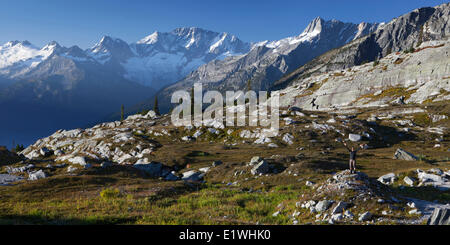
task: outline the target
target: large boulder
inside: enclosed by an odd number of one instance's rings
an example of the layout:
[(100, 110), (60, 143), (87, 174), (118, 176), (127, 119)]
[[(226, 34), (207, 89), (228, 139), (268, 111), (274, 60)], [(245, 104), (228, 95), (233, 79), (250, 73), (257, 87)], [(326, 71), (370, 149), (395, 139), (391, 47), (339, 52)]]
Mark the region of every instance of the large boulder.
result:
[(317, 212), (321, 212), (325, 211), (332, 205), (333, 201), (327, 200), (324, 200), (320, 201), (316, 204), (315, 209)]
[(344, 209), (346, 209), (348, 205), (346, 202), (340, 202), (333, 208), (332, 213), (333, 214), (335, 214), (342, 213)]
[(29, 178), (27, 179), (32, 180), (36, 180), (46, 178), (47, 176), (44, 171), (40, 170), (36, 171), (31, 173), (29, 173)]
[(141, 170), (153, 177), (159, 177), (161, 174), (163, 165), (162, 163), (151, 161), (153, 162), (147, 163), (137, 163), (133, 165), (133, 167)]
[(372, 218), (372, 214), (370, 212), (366, 212), (360, 215), (358, 220), (361, 221), (366, 221), (371, 219)]
[(170, 181), (174, 181), (179, 180), (179, 178), (176, 174), (175, 171), (173, 171), (169, 173), (164, 177), (165, 180)]
[(68, 159), (68, 161), (74, 164), (78, 164), (82, 166), (85, 166), (87, 163), (86, 158), (83, 156), (78, 156)]
[(192, 181), (196, 182), (197, 181), (201, 181), (203, 178), (205, 174), (201, 172), (195, 170), (191, 170), (183, 173), (182, 180), (187, 181)]
[(450, 225), (450, 209), (442, 208), (435, 208), (430, 218), (428, 219), (427, 224), (428, 225)]
[(268, 173), (270, 168), (268, 162), (264, 160), (262, 160), (255, 166), (251, 169), (251, 172), (253, 175), (264, 174)]
[(417, 161), (418, 159), (418, 157), (417, 157), (411, 153), (408, 152), (400, 148), (398, 148), (394, 154), (394, 159), (402, 160), (413, 161)]
[(200, 137), (203, 133), (201, 130), (197, 130), (193, 135), (192, 137), (196, 138)]
[(282, 139), (286, 144), (291, 145), (295, 142), (292, 141), (294, 140), (294, 136), (288, 133), (286, 133), (283, 137)]
[(434, 168), (427, 171), (430, 173), (431, 173), (439, 175), (443, 175), (444, 173), (441, 169), (437, 168)]
[(406, 184), (410, 186), (413, 186), (414, 184), (415, 179), (411, 177), (407, 176), (405, 176), (404, 179), (403, 179)]
[(352, 142), (356, 142), (361, 141), (362, 137), (361, 135), (357, 134), (349, 134), (349, 140), (354, 141)]
[(41, 156), (40, 151), (36, 150), (34, 150), (32, 151), (27, 154), (25, 154), (25, 157), (29, 159), (35, 159)]
[(418, 172), (418, 178), (423, 182), (442, 182), (443, 180), (441, 176), (433, 174), (429, 174), (424, 172), (420, 172), (419, 174)]
[(52, 151), (45, 147), (44, 147), (40, 149), (40, 155), (43, 157), (47, 157), (51, 155), (52, 155)]
[(378, 178), (378, 181), (384, 184), (393, 184), (393, 183), (397, 178), (397, 177), (394, 173), (391, 173), (384, 175)]
[(154, 111), (150, 110), (146, 115), (138, 114), (132, 115), (127, 117), (126, 119), (127, 121), (131, 120), (142, 119), (152, 119), (157, 117), (156, 113)]
[(255, 157), (252, 157), (249, 163), (249, 165), (254, 165), (258, 163), (263, 160), (262, 158), (258, 156), (253, 156)]

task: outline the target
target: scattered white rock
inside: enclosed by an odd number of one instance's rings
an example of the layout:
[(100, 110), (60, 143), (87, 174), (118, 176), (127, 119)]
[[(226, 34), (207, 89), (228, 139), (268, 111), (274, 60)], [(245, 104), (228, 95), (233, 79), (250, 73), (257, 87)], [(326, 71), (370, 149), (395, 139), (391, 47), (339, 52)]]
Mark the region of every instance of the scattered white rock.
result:
[(194, 182), (202, 180), (205, 174), (198, 171), (192, 170), (183, 173), (182, 180), (187, 181), (194, 181)]
[(331, 217), (331, 220), (335, 222), (342, 221), (344, 217), (343, 214), (339, 213), (335, 214), (334, 213)]
[(282, 140), (289, 145), (291, 145), (295, 142), (293, 142), (294, 138), (294, 136), (288, 133), (287, 133), (283, 136)]
[(66, 161), (70, 161), (68, 162), (75, 164), (80, 164), (78, 165), (85, 166), (87, 163), (86, 158), (82, 156), (78, 156), (71, 158)]
[(414, 184), (415, 179), (411, 177), (407, 176), (405, 176), (403, 180), (407, 185), (411, 186), (415, 185)]
[(203, 134), (201, 130), (197, 130), (193, 135), (194, 138), (198, 138), (199, 137)]
[(372, 214), (370, 212), (366, 212), (360, 215), (358, 220), (361, 221), (361, 222), (370, 220), (372, 218)]
[(71, 166), (70, 165), (67, 169), (68, 174), (69, 173), (72, 173), (76, 171), (77, 169), (78, 171), (78, 168)]
[(36, 180), (46, 178), (47, 176), (43, 170), (39, 170), (31, 173), (29, 173), (29, 178), (27, 179), (32, 180)]
[(46, 147), (44, 147), (40, 149), (40, 155), (43, 157), (47, 157), (51, 155), (53, 153)]
[(331, 213), (331, 214), (335, 214), (342, 213), (344, 209), (346, 209), (348, 205), (346, 202), (338, 202), (338, 203), (333, 209)]
[(421, 215), (422, 213), (417, 209), (413, 209), (408, 212), (410, 215), (414, 214)]
[(438, 175), (425, 173), (426, 172), (422, 172), (418, 174), (418, 178), (423, 182), (443, 182), (442, 177)]
[(353, 219), (354, 217), (353, 213), (351, 211), (347, 210), (344, 212), (344, 216), (348, 219)]
[(314, 183), (310, 181), (306, 181), (305, 184), (306, 186), (310, 186), (310, 187), (314, 186)]
[(393, 183), (397, 178), (397, 177), (394, 173), (391, 173), (384, 175), (378, 178), (378, 181), (384, 184), (393, 184)]
[(204, 167), (202, 168), (201, 168), (198, 170), (204, 173), (207, 173), (210, 169), (210, 167)]

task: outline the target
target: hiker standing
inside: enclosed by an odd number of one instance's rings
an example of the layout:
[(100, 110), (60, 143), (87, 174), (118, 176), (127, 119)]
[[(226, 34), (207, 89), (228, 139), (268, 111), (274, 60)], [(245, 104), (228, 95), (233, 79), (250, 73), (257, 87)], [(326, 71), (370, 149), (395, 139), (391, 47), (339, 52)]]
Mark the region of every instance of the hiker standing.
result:
[(310, 103), (310, 105), (311, 103), (313, 110), (316, 105), (315, 103), (316, 99), (317, 98), (313, 98)]
[[(355, 149), (352, 145), (351, 149), (349, 148), (345, 142), (343, 142), (344, 145), (350, 153), (349, 168), (351, 173), (355, 173), (356, 169), (356, 155), (359, 150), (359, 148), (355, 150)], [(362, 144), (360, 144), (360, 148), (363, 149), (364, 149), (364, 145)]]

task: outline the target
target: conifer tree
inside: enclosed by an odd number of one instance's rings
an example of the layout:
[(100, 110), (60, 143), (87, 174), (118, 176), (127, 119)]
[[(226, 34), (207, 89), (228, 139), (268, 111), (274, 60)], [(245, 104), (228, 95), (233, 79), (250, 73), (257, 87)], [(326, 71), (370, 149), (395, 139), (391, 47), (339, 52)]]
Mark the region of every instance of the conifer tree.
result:
[(119, 120), (123, 121), (124, 119), (124, 106), (122, 103), (121, 108), (121, 119)]
[(155, 97), (154, 106), (153, 111), (154, 109), (155, 114), (159, 116), (160, 114), (158, 102), (158, 99), (156, 95)]

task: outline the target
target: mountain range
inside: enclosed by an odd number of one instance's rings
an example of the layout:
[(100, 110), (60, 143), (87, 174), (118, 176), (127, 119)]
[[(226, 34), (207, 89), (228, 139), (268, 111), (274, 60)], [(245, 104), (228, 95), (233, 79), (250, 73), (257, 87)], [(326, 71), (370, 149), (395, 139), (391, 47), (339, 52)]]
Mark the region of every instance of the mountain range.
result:
[(170, 95), (177, 90), (186, 90), (193, 86), (194, 82), (201, 82), (205, 89), (224, 91), (245, 89), (249, 80), (252, 90), (270, 90), (273, 84), (284, 75), (290, 72), (318, 56), (330, 50), (341, 46), (349, 42), (364, 36), (376, 30), (381, 24), (362, 23), (358, 24), (346, 23), (336, 20), (326, 21), (318, 16), (308, 25), (304, 31), (297, 36), (290, 37), (276, 41), (265, 41), (254, 44), (249, 52), (243, 55), (230, 57), (223, 60), (215, 60), (206, 64), (201, 66), (182, 80), (166, 88), (158, 93), (158, 98), (164, 102), (160, 103), (164, 105), (169, 105)]
[[(120, 39), (105, 36), (91, 48), (83, 50), (77, 46), (63, 47), (54, 41), (41, 48), (36, 47), (27, 41), (12, 41), (0, 46), (0, 106), (6, 109), (7, 120), (0, 121), (0, 144), (11, 144), (12, 141), (30, 143), (34, 139), (60, 128), (80, 127), (99, 120), (114, 112), (120, 112), (121, 105), (128, 107), (149, 98), (159, 89), (182, 78), (202, 64), (210, 61), (248, 52), (251, 45), (240, 40), (236, 37), (227, 33), (219, 33), (196, 28), (178, 28), (169, 33), (156, 32), (135, 43), (129, 44)], [(37, 119), (30, 122), (30, 118)]]
[(157, 95), (162, 112), (169, 110), (171, 94), (177, 90), (189, 90), (195, 82), (202, 82), (204, 89), (224, 91), (229, 90), (244, 90), (249, 86), (254, 90), (280, 90), (300, 82), (309, 76), (340, 69), (345, 69), (379, 59), (392, 53), (419, 47), (422, 42), (441, 39), (449, 34), (449, 3), (435, 7), (420, 8), (385, 23), (347, 23), (336, 20), (327, 20), (317, 17), (299, 35), (278, 40), (247, 43), (228, 33), (220, 33), (197, 28), (178, 28), (170, 32), (155, 32), (134, 43), (129, 43), (117, 38), (105, 36), (91, 48), (83, 50), (77, 46), (63, 47), (54, 41), (41, 48), (36, 47), (27, 41), (12, 41), (0, 46), (0, 106), (6, 110), (6, 119), (0, 122), (0, 143), (9, 145), (12, 141), (27, 144), (58, 129), (82, 127), (105, 119), (112, 115), (117, 117), (123, 104), (128, 114), (153, 107), (154, 95)]

